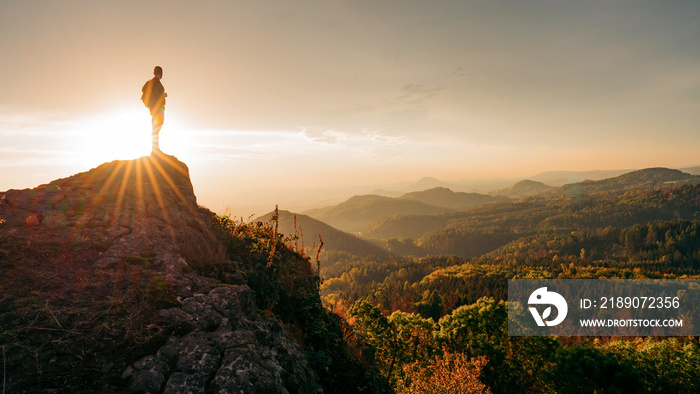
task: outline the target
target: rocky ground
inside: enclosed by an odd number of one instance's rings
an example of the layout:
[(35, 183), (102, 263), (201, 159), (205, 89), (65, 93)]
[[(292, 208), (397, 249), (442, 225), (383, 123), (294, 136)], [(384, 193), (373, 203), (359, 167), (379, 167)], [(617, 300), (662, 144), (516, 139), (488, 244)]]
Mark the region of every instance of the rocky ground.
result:
[[(31, 189), (0, 192), (0, 340), (6, 372), (2, 392), (130, 392), (159, 393), (236, 392), (315, 393), (323, 390), (303, 351), (274, 316), (258, 313), (255, 294), (227, 256), (209, 223), (213, 214), (198, 206), (186, 165), (170, 155), (158, 155), (135, 160), (109, 162), (95, 169)], [(227, 280), (201, 274), (226, 265)]]

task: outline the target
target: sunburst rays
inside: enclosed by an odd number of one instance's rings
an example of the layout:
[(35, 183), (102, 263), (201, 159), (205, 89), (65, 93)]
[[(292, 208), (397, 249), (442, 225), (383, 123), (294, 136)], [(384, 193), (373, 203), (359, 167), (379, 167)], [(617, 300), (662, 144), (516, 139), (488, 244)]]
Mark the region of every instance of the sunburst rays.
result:
[[(181, 248), (182, 240), (178, 239), (177, 227), (195, 224), (200, 231), (208, 231), (204, 222), (196, 219), (194, 223), (184, 223), (180, 211), (184, 208), (187, 214), (197, 216), (197, 206), (186, 165), (173, 156), (168, 155), (161, 152), (154, 152), (152, 155), (133, 160), (116, 162), (111, 168), (112, 173), (107, 176), (98, 193), (99, 196), (111, 195), (113, 207), (111, 215), (115, 233), (119, 228), (119, 222), (129, 226), (134, 226), (136, 221), (142, 221), (146, 218), (156, 216), (163, 221), (169, 238), (174, 248)], [(143, 233), (144, 239), (139, 240), (142, 249), (149, 243), (149, 239), (152, 235), (147, 231)], [(154, 206), (158, 213), (150, 211)]]
[[(175, 219), (180, 213), (172, 211), (185, 208), (188, 214), (196, 214), (197, 206), (186, 165), (172, 156), (159, 152), (138, 159), (108, 163), (88, 174), (80, 181), (81, 185), (74, 185), (75, 190), (92, 188), (91, 183), (101, 183), (97, 192), (91, 195), (87, 204), (79, 215), (79, 223), (95, 220), (97, 216), (110, 219), (112, 233), (116, 237), (121, 228), (147, 225), (148, 218), (156, 216), (163, 221), (170, 240), (173, 246), (179, 247), (175, 226), (185, 225)], [(143, 231), (143, 239), (137, 240), (141, 245), (129, 245), (135, 249), (145, 248), (153, 234)], [(68, 238), (79, 236), (77, 229), (68, 229), (64, 236)], [(157, 211), (152, 211), (154, 206)]]

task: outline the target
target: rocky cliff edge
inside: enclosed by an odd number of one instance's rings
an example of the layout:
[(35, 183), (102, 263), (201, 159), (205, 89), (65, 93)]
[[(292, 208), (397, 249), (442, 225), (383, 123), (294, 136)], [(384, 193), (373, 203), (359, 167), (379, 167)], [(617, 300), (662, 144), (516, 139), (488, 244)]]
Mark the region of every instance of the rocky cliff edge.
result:
[[(145, 393), (230, 392), (320, 393), (317, 377), (308, 364), (304, 353), (274, 317), (262, 318), (257, 310), (255, 294), (236, 271), (210, 226), (215, 215), (197, 205), (187, 166), (174, 157), (160, 154), (135, 160), (106, 163), (92, 170), (31, 189), (0, 192), (0, 342), (7, 371), (3, 392), (138, 392)], [(201, 268), (227, 265), (234, 274), (226, 283), (202, 274)]]

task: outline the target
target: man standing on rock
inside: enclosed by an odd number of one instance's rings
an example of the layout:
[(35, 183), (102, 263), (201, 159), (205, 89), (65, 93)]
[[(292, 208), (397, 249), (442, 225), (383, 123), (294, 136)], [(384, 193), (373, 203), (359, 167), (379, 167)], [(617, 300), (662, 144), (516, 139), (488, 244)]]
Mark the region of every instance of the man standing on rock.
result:
[(152, 117), (152, 154), (160, 152), (159, 143), (159, 133), (162, 127), (164, 121), (165, 99), (167, 95), (163, 86), (160, 81), (164, 72), (160, 66), (156, 66), (154, 69), (154, 78), (153, 78), (146, 82), (142, 88), (142, 94), (141, 99), (146, 107), (148, 108)]

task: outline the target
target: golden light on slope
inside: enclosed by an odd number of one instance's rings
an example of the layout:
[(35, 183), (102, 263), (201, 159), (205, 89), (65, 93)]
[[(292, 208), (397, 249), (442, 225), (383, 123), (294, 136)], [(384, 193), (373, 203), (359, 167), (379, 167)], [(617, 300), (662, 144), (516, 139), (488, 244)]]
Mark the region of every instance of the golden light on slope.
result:
[(194, 213), (195, 205), (183, 193), (182, 187), (186, 188), (189, 181), (189, 174), (186, 166), (174, 157), (161, 153), (157, 153), (136, 160), (122, 161), (117, 162), (108, 175), (93, 201), (99, 202), (103, 199), (99, 196), (115, 195), (113, 215), (113, 223), (120, 223), (122, 219), (130, 222), (144, 214), (147, 206), (155, 203), (162, 219), (167, 224), (166, 228), (174, 245), (179, 244), (173, 227), (183, 223), (172, 223), (174, 212), (169, 212), (169, 207), (172, 208), (174, 203), (186, 208), (190, 213)]

